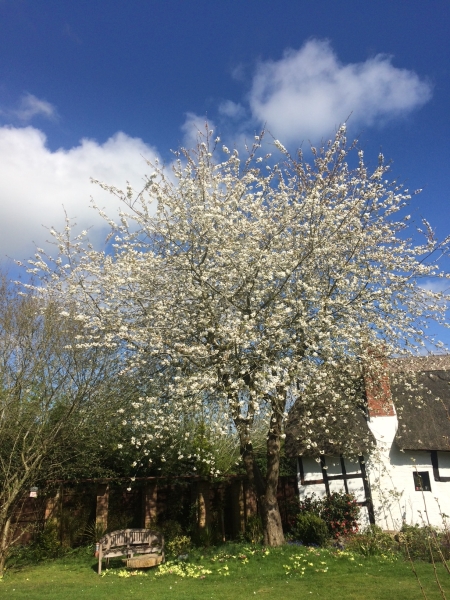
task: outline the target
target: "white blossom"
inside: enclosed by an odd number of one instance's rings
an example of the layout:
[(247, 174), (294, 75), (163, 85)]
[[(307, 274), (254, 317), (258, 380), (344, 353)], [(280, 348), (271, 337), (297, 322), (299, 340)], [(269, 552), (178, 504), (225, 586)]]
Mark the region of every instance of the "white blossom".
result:
[[(448, 240), (439, 245), (428, 223), (423, 223), (424, 242), (415, 244), (405, 233), (407, 222), (401, 215), (411, 196), (385, 177), (389, 169), (381, 155), (374, 173), (369, 172), (361, 152), (355, 169), (350, 169), (344, 128), (340, 127), (333, 142), (313, 153), (313, 165), (292, 157), (278, 140), (273, 143), (283, 155), (279, 165), (271, 161), (262, 172), (257, 165), (260, 139), (246, 162), (223, 145), (224, 161), (216, 155), (207, 133), (194, 152), (181, 154), (169, 177), (157, 164), (144, 192), (133, 200), (113, 187), (103, 186), (121, 198), (125, 207), (118, 224), (105, 216), (112, 229), (113, 252), (96, 251), (81, 239), (72, 240), (68, 226), (61, 233), (53, 232), (61, 263), (41, 254), (30, 262), (30, 271), (39, 274), (48, 287), (43, 291), (68, 306), (67, 313), (79, 315), (93, 344), (117, 349), (128, 361), (126, 370), (148, 373), (148, 383), (156, 390), (153, 396), (134, 403), (136, 431), (142, 432), (130, 442), (137, 447), (143, 440), (160, 443), (178, 430), (182, 414), (205, 415), (210, 425), (218, 421), (217, 434), (232, 422), (245, 456), (249, 458), (252, 430), (262, 419), (267, 425), (267, 442), (277, 453), (288, 409), (298, 396), (308, 396), (307, 432), (320, 428), (330, 434), (329, 443), (334, 443), (335, 431), (356, 407), (356, 397), (346, 379), (340, 393), (334, 392), (326, 405), (322, 394), (327, 388), (327, 373), (343, 364), (364, 364), (371, 359), (369, 349), (381, 346), (387, 355), (419, 352), (426, 338), (430, 319), (445, 325), (447, 296), (419, 283), (443, 276), (436, 261), (447, 248)], [(173, 415), (169, 415), (159, 399), (170, 397)], [(198, 459), (217, 471), (213, 458), (205, 454)], [(180, 458), (186, 455), (181, 446), (174, 448)], [(180, 437), (189, 442), (188, 431)]]

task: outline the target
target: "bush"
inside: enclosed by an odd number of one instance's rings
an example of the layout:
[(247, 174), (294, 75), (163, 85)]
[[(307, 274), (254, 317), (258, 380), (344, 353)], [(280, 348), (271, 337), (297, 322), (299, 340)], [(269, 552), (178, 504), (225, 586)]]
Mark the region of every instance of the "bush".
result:
[(178, 536), (173, 538), (167, 543), (167, 547), (168, 553), (176, 557), (181, 555), (186, 554), (190, 551), (192, 545), (190, 537), (186, 536)]
[(183, 536), (183, 529), (181, 525), (178, 521), (172, 520), (166, 520), (156, 527), (164, 536), (166, 544), (171, 541), (179, 537)]
[(324, 546), (330, 537), (328, 527), (324, 520), (314, 513), (308, 512), (301, 512), (298, 516), (292, 532), (295, 538), (301, 541), (306, 545), (313, 545)]
[(16, 566), (37, 563), (41, 561), (61, 557), (68, 551), (67, 547), (62, 546), (59, 537), (59, 529), (56, 523), (52, 521), (48, 521), (44, 526), (34, 537), (33, 541), (25, 546), (13, 546), (8, 559), (8, 566)]
[(201, 529), (198, 528), (193, 531), (191, 536), (194, 544), (198, 547), (205, 548), (216, 545), (221, 543), (222, 539), (221, 533), (216, 523), (214, 522)]
[(37, 534), (30, 545), (30, 550), (35, 556), (37, 560), (44, 560), (50, 558), (55, 558), (63, 554), (64, 550), (60, 543), (58, 527), (57, 523), (49, 520), (45, 525), (42, 531)]
[(429, 526), (413, 526), (404, 524), (400, 532), (396, 537), (400, 545), (403, 549), (406, 555), (409, 553), (411, 558), (430, 562), (432, 558), (439, 561), (442, 555), (446, 561), (450, 558), (450, 551), (448, 535), (447, 531), (441, 531)]
[(261, 519), (258, 515), (253, 515), (247, 519), (244, 537), (246, 541), (252, 543), (256, 543), (260, 541), (263, 535), (263, 531)]
[(336, 538), (342, 535), (346, 535), (358, 532), (358, 520), (360, 513), (360, 508), (353, 494), (341, 493), (333, 493), (322, 500), (320, 510), (320, 516), (326, 522), (332, 536)]
[(323, 500), (317, 499), (315, 493), (312, 493), (312, 495), (304, 498), (299, 504), (299, 512), (306, 512), (316, 514), (320, 516)]
[(379, 556), (389, 554), (398, 549), (394, 539), (389, 534), (385, 532), (377, 525), (369, 525), (363, 532), (348, 539), (347, 544), (348, 549), (359, 553), (367, 557), (372, 556)]
[(360, 508), (353, 494), (333, 492), (330, 496), (320, 499), (316, 498), (314, 494), (306, 498), (300, 502), (300, 514), (308, 513), (317, 515), (325, 521), (332, 537), (337, 538), (341, 536), (356, 533), (358, 530), (358, 524), (357, 520), (360, 514)]
[[(98, 543), (101, 538), (106, 534), (108, 530), (103, 523), (97, 523), (94, 521), (87, 525), (84, 531), (83, 537), (86, 543), (91, 545)], [(109, 530), (112, 531), (116, 528), (114, 527), (110, 527)]]
[(280, 509), (282, 520), (284, 534), (288, 534), (292, 532), (292, 529), (295, 525), (296, 519), (300, 509), (300, 502), (298, 496), (294, 496), (294, 497), (284, 501), (284, 506), (280, 505)]

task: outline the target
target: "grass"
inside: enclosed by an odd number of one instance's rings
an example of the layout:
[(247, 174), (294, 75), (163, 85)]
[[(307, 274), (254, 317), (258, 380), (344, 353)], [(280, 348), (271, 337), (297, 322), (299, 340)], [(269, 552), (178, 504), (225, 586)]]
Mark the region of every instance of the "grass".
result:
[[(226, 599), (282, 596), (283, 600), (304, 598), (339, 599), (384, 599), (409, 600), (424, 598), (408, 563), (393, 555), (366, 558), (350, 552), (292, 546), (266, 550), (259, 546), (229, 544), (218, 548), (191, 553), (189, 563), (167, 563), (163, 570), (175, 572), (158, 575), (157, 569), (132, 573), (123, 569), (120, 560), (113, 563), (105, 576), (99, 577), (96, 573), (96, 563), (91, 550), (84, 549), (62, 558), (33, 565), (10, 567), (0, 582), (0, 598), (32, 600), (92, 599), (99, 600), (121, 600), (125, 598), (146, 599), (150, 598), (181, 600)], [(442, 598), (433, 576), (432, 565), (417, 561), (416, 568), (429, 600)], [(450, 577), (439, 564), (438, 574), (445, 591), (450, 597)]]

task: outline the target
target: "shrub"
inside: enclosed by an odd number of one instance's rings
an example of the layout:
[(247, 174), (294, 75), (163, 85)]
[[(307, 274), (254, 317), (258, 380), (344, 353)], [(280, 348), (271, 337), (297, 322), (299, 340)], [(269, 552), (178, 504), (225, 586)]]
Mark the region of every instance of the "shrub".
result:
[(290, 533), (295, 524), (297, 516), (299, 512), (300, 508), (300, 502), (298, 496), (295, 496), (284, 501), (284, 506), (280, 506), (280, 510), (282, 519), (283, 529), (284, 533)]
[(61, 545), (57, 523), (49, 520), (45, 525), (42, 531), (38, 533), (33, 541), (30, 545), (30, 549), (35, 555), (37, 560), (42, 560), (50, 558), (55, 558), (62, 555), (64, 551)]
[(358, 520), (360, 513), (360, 508), (353, 494), (341, 493), (335, 492), (321, 501), (320, 514), (321, 518), (327, 523), (331, 535), (336, 538), (342, 535), (346, 535), (358, 532)]
[(434, 560), (440, 560), (442, 555), (446, 561), (450, 558), (450, 550), (447, 531), (441, 531), (429, 526), (413, 526), (404, 524), (400, 533), (396, 536), (398, 541), (407, 555), (408, 551), (410, 556), (413, 559), (428, 561), (433, 557)]
[(173, 538), (168, 542), (166, 546), (169, 554), (173, 555), (173, 556), (177, 557), (184, 554), (187, 554), (191, 548), (192, 544), (191, 542), (191, 538), (187, 536), (178, 536)]
[[(108, 530), (103, 523), (97, 523), (93, 521), (86, 526), (83, 536), (84, 540), (87, 544), (95, 544), (106, 534)], [(111, 531), (115, 529), (113, 526), (108, 529)]]
[(14, 546), (8, 558), (8, 564), (18, 566), (18, 565), (31, 564), (50, 559), (56, 558), (64, 555), (67, 550), (60, 542), (59, 529), (56, 522), (52, 521), (47, 521), (42, 529), (36, 533), (32, 542), (25, 546)]
[(391, 553), (397, 549), (395, 541), (389, 534), (385, 532), (377, 525), (369, 525), (363, 532), (348, 539), (347, 544), (348, 549), (359, 553), (367, 557), (384, 555)]
[(313, 492), (312, 495), (307, 497), (300, 501), (299, 506), (299, 512), (307, 512), (317, 514), (319, 517), (321, 512), (323, 500), (318, 499)]
[(221, 533), (216, 523), (213, 522), (201, 529), (198, 528), (192, 532), (192, 539), (194, 544), (199, 547), (204, 548), (216, 545), (222, 541)]
[(308, 512), (301, 512), (298, 516), (292, 532), (295, 538), (303, 542), (303, 544), (308, 545), (314, 544), (321, 546), (325, 545), (329, 538), (330, 537), (328, 527), (324, 520), (314, 513)]
[(244, 537), (246, 541), (252, 543), (256, 543), (260, 541), (262, 537), (263, 533), (262, 523), (259, 515), (255, 515), (248, 518), (247, 520)]
[(334, 492), (329, 496), (322, 499), (315, 498), (315, 494), (300, 501), (300, 514), (307, 513), (315, 514), (323, 519), (327, 525), (330, 533), (334, 538), (358, 532), (358, 520), (360, 513), (360, 509), (353, 494)]
[(181, 537), (184, 533), (181, 525), (178, 521), (172, 520), (166, 520), (156, 527), (164, 536), (166, 544), (171, 541), (178, 537)]

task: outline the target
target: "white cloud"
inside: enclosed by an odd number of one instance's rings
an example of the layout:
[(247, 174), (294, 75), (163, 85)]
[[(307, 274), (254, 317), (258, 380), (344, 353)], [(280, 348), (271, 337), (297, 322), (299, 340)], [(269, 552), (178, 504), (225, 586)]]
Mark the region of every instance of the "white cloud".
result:
[[(257, 131), (264, 125), (285, 144), (298, 143), (305, 139), (316, 141), (322, 137), (330, 137), (336, 127), (352, 113), (350, 125), (353, 129), (378, 123), (390, 118), (404, 115), (425, 103), (431, 96), (431, 86), (419, 78), (414, 72), (394, 67), (389, 56), (379, 55), (364, 62), (343, 65), (338, 59), (327, 42), (311, 40), (298, 50), (287, 50), (281, 60), (260, 62), (254, 74), (248, 98), (248, 108), (229, 100), (223, 101), (219, 107), (222, 129), (233, 131), (228, 136), (240, 148), (246, 139), (252, 140), (251, 130)], [(40, 225), (63, 227), (63, 204), (68, 215), (75, 218), (80, 229), (95, 225), (91, 235), (98, 242), (106, 229), (103, 222), (89, 206), (90, 196), (113, 217), (117, 212), (117, 199), (91, 184), (90, 176), (124, 189), (127, 180), (136, 189), (143, 187), (143, 177), (149, 170), (143, 157), (153, 161), (157, 155), (157, 151), (140, 140), (119, 132), (102, 144), (86, 138), (73, 148), (52, 151), (47, 147), (45, 134), (35, 127), (0, 127), (0, 163), (3, 167), (0, 182), (0, 259), (6, 255), (24, 260), (33, 250), (32, 241), (41, 246), (49, 234)], [(28, 123), (35, 115), (55, 119), (58, 113), (53, 105), (30, 94), (25, 94), (16, 110), (0, 111), (4, 115)], [(186, 148), (195, 147), (199, 132), (205, 133), (205, 118), (188, 112), (182, 128)], [(216, 129), (209, 120), (209, 128)]]
[(431, 279), (424, 281), (419, 284), (419, 287), (427, 291), (434, 293), (444, 293), (448, 294), (450, 290), (450, 285), (448, 279), (445, 278), (441, 279)]
[(381, 54), (360, 63), (341, 64), (328, 42), (312, 39), (298, 50), (287, 50), (282, 59), (275, 61), (269, 60), (259, 64), (254, 75), (248, 99), (253, 117), (285, 143), (300, 142), (304, 139), (318, 140), (323, 137), (329, 137), (342, 122), (351, 114), (350, 124), (351, 128), (373, 125), (391, 118), (405, 115), (427, 102), (431, 96), (431, 87), (414, 72), (394, 67), (391, 62), (391, 57)]
[(189, 111), (186, 115), (185, 121), (181, 128), (183, 135), (183, 144), (186, 149), (196, 148), (199, 134), (206, 134), (206, 123), (208, 124), (208, 128), (213, 131), (215, 130), (215, 126), (212, 120), (203, 117)]
[(245, 114), (245, 110), (243, 106), (230, 100), (224, 100), (219, 106), (219, 113), (224, 116), (232, 118), (242, 118)]
[(30, 93), (26, 93), (21, 97), (19, 108), (13, 111), (11, 113), (22, 121), (27, 122), (36, 116), (42, 116), (48, 119), (52, 120), (56, 118), (57, 114), (56, 108), (48, 102), (40, 99)]
[(146, 164), (145, 159), (153, 161), (157, 155), (155, 149), (147, 145), (140, 139), (130, 137), (123, 133), (117, 133), (103, 144), (87, 139), (82, 139), (79, 145), (67, 150), (61, 149), (54, 152), (47, 148), (45, 133), (28, 125), (22, 128), (0, 127), (0, 163), (2, 167), (2, 176), (0, 180), (0, 204), (2, 217), (0, 221), (0, 260), (6, 255), (19, 259), (27, 258), (33, 251), (33, 241), (41, 247), (50, 236), (41, 225), (61, 229), (64, 224), (63, 204), (69, 217), (74, 217), (79, 229), (85, 229), (94, 224), (90, 238), (99, 241), (106, 230), (104, 222), (90, 206), (90, 197), (113, 218), (117, 213), (118, 201), (111, 195), (89, 181), (93, 177), (124, 190), (127, 180), (137, 191), (143, 188), (145, 175), (150, 169)]

